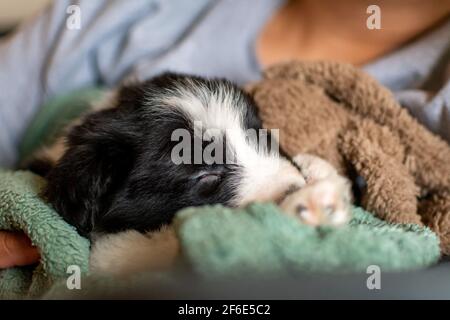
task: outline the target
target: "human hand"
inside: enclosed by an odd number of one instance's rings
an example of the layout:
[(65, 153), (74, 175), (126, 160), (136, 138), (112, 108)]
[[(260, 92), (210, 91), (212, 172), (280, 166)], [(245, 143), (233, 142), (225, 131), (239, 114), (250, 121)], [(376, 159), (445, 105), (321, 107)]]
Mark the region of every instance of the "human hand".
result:
[(0, 269), (12, 267), (17, 266), (22, 266), (31, 264), (35, 263), (39, 261), (40, 255), (38, 249), (32, 245), (30, 240), (25, 234), (20, 232), (0, 231)]

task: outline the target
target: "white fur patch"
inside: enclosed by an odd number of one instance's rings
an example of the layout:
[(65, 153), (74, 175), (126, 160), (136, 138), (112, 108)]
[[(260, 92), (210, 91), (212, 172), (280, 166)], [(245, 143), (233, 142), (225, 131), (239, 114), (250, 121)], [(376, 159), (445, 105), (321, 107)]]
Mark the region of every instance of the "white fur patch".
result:
[(105, 275), (122, 276), (132, 275), (142, 271), (156, 271), (168, 269), (175, 261), (179, 253), (179, 244), (174, 231), (171, 227), (165, 227), (158, 231), (143, 234), (133, 230), (126, 231), (119, 233), (102, 236), (94, 241), (90, 257), (90, 269), (92, 273)]
[[(244, 125), (244, 119), (247, 106), (240, 92), (226, 84), (220, 83), (215, 91), (191, 81), (188, 86), (184, 85), (163, 94), (157, 98), (160, 102), (161, 108), (157, 108), (159, 112), (174, 112), (174, 108), (181, 112), (193, 123), (199, 122), (205, 130), (219, 130), (226, 135), (227, 147), (234, 154), (233, 162), (242, 168), (242, 175), (236, 178), (237, 196), (234, 200), (234, 204), (238, 206), (257, 201), (272, 201), (280, 195), (292, 184), (302, 186), (305, 182), (299, 171), (286, 160), (281, 158), (277, 152), (267, 152), (268, 148), (261, 148), (254, 140), (248, 139), (248, 133)], [(155, 99), (154, 95), (149, 99)]]

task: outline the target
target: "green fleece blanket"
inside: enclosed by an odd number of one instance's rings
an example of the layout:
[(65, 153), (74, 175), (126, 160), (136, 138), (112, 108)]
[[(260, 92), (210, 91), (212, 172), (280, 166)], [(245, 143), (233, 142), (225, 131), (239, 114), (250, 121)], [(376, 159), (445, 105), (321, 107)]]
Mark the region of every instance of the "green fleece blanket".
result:
[(67, 277), (67, 268), (72, 265), (77, 265), (82, 273), (88, 272), (89, 248), (89, 241), (79, 236), (75, 229), (64, 222), (57, 213), (50, 208), (39, 198), (38, 194), (45, 182), (42, 178), (27, 172), (16, 172), (0, 171), (0, 230), (21, 230), (25, 232), (39, 249), (41, 254), (41, 260), (38, 265), (21, 268), (13, 268), (0, 271), (0, 298), (29, 298), (39, 296), (60, 279)]
[[(438, 237), (427, 228), (410, 225), (391, 225), (376, 218), (359, 208), (354, 208), (354, 217), (348, 226), (340, 228), (313, 228), (283, 214), (273, 204), (255, 204), (243, 209), (230, 209), (218, 205), (184, 209), (178, 213), (174, 222), (182, 250), (182, 257), (196, 274), (206, 277), (229, 276), (245, 273), (256, 275), (272, 273), (288, 273), (300, 271), (315, 272), (364, 272), (369, 265), (377, 265), (384, 271), (408, 270), (426, 267), (436, 262), (440, 256)], [(68, 276), (67, 269), (70, 265), (77, 265), (85, 275), (88, 270), (89, 242), (77, 234), (74, 228), (65, 223), (37, 194), (45, 181), (31, 173), (0, 171), (0, 229), (25, 231), (40, 249), (42, 257), (40, 265), (0, 271), (0, 298), (37, 297), (46, 292), (55, 282), (64, 283)]]
[(360, 208), (353, 208), (353, 217), (349, 225), (338, 228), (325, 227), (315, 228), (301, 223), (295, 219), (280, 212), (276, 206), (271, 204), (255, 204), (243, 209), (231, 209), (218, 206), (185, 209), (176, 216), (175, 224), (178, 236), (181, 240), (184, 255), (194, 270), (205, 276), (230, 275), (236, 273), (261, 274), (271, 272), (366, 272), (367, 266), (376, 265), (384, 271), (395, 271), (415, 269), (427, 266), (436, 262), (440, 255), (438, 238), (431, 230), (411, 224), (393, 225), (379, 219)]
[[(335, 273), (366, 272), (369, 266), (376, 265), (384, 272), (395, 271), (404, 271), (426, 267), (436, 262), (439, 256), (438, 237), (428, 229), (412, 225), (389, 225), (359, 208), (354, 209), (354, 216), (349, 225), (342, 228), (315, 228), (304, 225), (281, 213), (273, 204), (254, 204), (245, 209), (229, 209), (219, 205), (185, 209), (177, 214), (174, 224), (181, 246), (182, 253), (179, 265), (189, 266), (192, 273), (199, 277), (197, 280), (217, 280), (234, 278), (239, 279), (276, 277), (280, 275), (294, 275), (298, 272), (316, 273), (320, 272)], [(90, 276), (83, 279), (82, 290), (68, 290), (64, 282), (55, 285), (44, 297), (52, 299), (56, 298), (75, 299), (82, 298), (123, 297), (126, 292), (138, 294), (144, 290), (161, 290), (161, 288), (170, 287), (180, 274), (176, 269), (158, 273), (142, 272), (122, 280)]]
[[(287, 273), (300, 271), (317, 272), (365, 272), (369, 265), (378, 265), (384, 271), (407, 270), (422, 268), (435, 263), (440, 257), (438, 237), (427, 228), (410, 225), (391, 225), (376, 218), (359, 208), (355, 208), (350, 225), (339, 229), (325, 228), (314, 228), (301, 224), (296, 220), (280, 213), (273, 204), (256, 204), (244, 209), (230, 209), (219, 206), (207, 206), (200, 208), (188, 208), (178, 213), (175, 220), (176, 231), (181, 244), (182, 258), (195, 274), (206, 277), (229, 276), (243, 272), (255, 275), (271, 273)], [(65, 283), (68, 275), (67, 268), (71, 265), (78, 265), (83, 274), (88, 274), (89, 242), (78, 235), (74, 229), (66, 223), (37, 195), (46, 181), (28, 172), (0, 171), (0, 230), (23, 230), (41, 250), (42, 260), (38, 266), (0, 270), (0, 298), (25, 298), (42, 296), (56, 283), (60, 290), (54, 288), (50, 291), (63, 296), (68, 293)], [(24, 158), (41, 142), (53, 136), (47, 132), (55, 130), (71, 117), (82, 112), (86, 102), (100, 96), (98, 90), (85, 90), (54, 101), (44, 107), (26, 134), (20, 151)], [(115, 279), (94, 279), (88, 277), (82, 291), (87, 294), (89, 286), (110, 288), (121, 287)], [(61, 114), (57, 112), (75, 104), (74, 111)]]

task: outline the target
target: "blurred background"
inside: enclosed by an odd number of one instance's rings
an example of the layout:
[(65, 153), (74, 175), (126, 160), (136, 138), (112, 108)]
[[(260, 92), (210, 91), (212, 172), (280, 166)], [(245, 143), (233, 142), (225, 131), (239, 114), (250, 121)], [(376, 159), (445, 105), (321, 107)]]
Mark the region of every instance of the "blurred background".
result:
[(34, 14), (51, 1), (52, 0), (0, 0), (0, 35), (5, 34), (11, 30), (20, 22), (24, 19)]

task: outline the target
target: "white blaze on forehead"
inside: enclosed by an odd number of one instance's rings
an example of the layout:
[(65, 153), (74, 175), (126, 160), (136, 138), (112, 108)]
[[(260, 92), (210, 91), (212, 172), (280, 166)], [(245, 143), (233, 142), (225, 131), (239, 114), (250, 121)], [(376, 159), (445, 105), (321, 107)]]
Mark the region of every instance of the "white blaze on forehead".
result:
[[(275, 187), (279, 193), (282, 188), (286, 188), (288, 183), (298, 182), (298, 178), (294, 178), (290, 175), (296, 170), (276, 153), (267, 151), (267, 148), (259, 148), (256, 141), (247, 139), (247, 130), (244, 126), (244, 117), (248, 107), (241, 93), (227, 84), (218, 83), (215, 92), (202, 85), (193, 82), (186, 86), (180, 86), (176, 89), (168, 91), (158, 99), (167, 108), (174, 107), (185, 114), (192, 123), (200, 122), (205, 130), (211, 129), (223, 131), (226, 136), (227, 149), (231, 150), (234, 155), (233, 162), (243, 169), (235, 184), (238, 191), (237, 199), (235, 199), (236, 205), (240, 205), (263, 198), (260, 200), (268, 201), (273, 200)], [(280, 170), (286, 174), (286, 167), (290, 167), (288, 176), (280, 177)], [(275, 182), (283, 180), (283, 186)], [(267, 196), (260, 197), (263, 193)]]
[(213, 92), (204, 86), (192, 82), (188, 87), (181, 86), (174, 90), (168, 91), (166, 95), (160, 99), (162, 103), (170, 107), (176, 107), (183, 113), (193, 122), (201, 122), (205, 129), (233, 130), (243, 131), (243, 116), (244, 108), (234, 107), (238, 104), (243, 103), (241, 94), (229, 86), (225, 85), (218, 85), (216, 92)]

